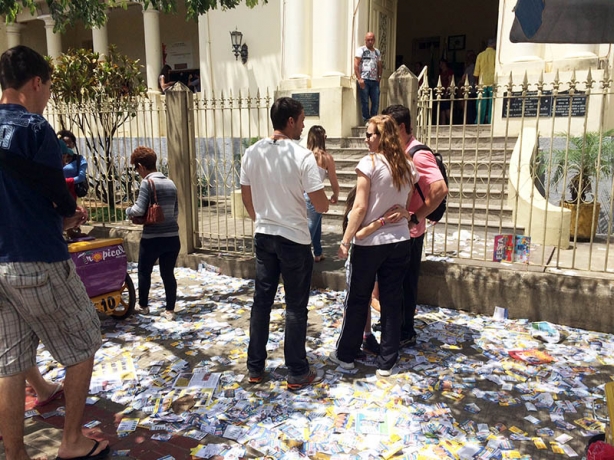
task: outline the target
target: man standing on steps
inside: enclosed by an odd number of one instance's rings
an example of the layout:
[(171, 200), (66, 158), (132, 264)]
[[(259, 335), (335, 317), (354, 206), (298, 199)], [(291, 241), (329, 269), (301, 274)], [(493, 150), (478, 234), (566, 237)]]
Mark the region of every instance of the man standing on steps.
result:
[(477, 83), (483, 85), (482, 99), (478, 99), (478, 103), (476, 120), (476, 124), (490, 124), (492, 119), (492, 98), (494, 82), (495, 64), (496, 54), (495, 50), (496, 42), (494, 39), (489, 39), (485, 50), (478, 54), (474, 70), (474, 75), (477, 79)]
[[(373, 32), (368, 32), (365, 37), (365, 45), (358, 48), (355, 54), (354, 65), (354, 72), (358, 82), (362, 113), (363, 122), (366, 123), (369, 119), (377, 114), (379, 109), (380, 83), (383, 69), (380, 51), (374, 47), (375, 41), (375, 36)], [(369, 99), (371, 102), (371, 108), (369, 111)]]
[[(417, 300), (417, 292), (426, 223), (426, 216), (436, 209), (448, 193), (448, 188), (432, 153), (427, 150), (419, 150), (414, 153), (413, 158), (414, 165), (420, 176), (417, 184), (424, 195), (424, 201), (419, 193), (413, 192), (409, 206), (410, 218), (409, 225), (411, 238), (410, 257), (410, 265), (403, 281), (404, 299), (401, 338), (401, 347), (413, 345), (416, 343), (416, 332), (414, 326), (414, 319)], [(413, 147), (422, 144), (412, 135), (411, 118), (409, 109), (402, 105), (393, 105), (384, 109), (382, 113), (391, 116), (397, 123), (402, 144), (407, 156)]]
[(250, 338), (247, 361), (250, 383), (260, 383), (264, 379), (269, 331), (270, 314), (281, 274), (284, 282), (286, 309), (284, 349), (285, 362), (288, 369), (287, 385), (289, 390), (297, 390), (321, 380), (322, 375), (311, 369), (307, 360), (305, 347), (308, 313), (307, 306), (314, 260), (311, 250), (311, 239), (308, 226), (304, 196), (306, 191), (316, 212), (323, 213), (328, 210), (328, 201), (313, 153), (297, 144), (304, 126), (305, 114), (301, 103), (286, 96), (275, 101), (271, 109), (271, 116), (274, 132), (271, 137), (260, 140), (246, 151), (242, 162), (240, 179), (243, 203), (255, 224), (256, 277), (254, 298), (250, 319)]

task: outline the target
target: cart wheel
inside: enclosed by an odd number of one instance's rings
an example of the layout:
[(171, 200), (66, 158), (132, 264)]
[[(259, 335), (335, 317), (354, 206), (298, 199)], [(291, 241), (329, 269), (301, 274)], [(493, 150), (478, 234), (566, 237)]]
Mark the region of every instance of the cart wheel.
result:
[(121, 300), (119, 305), (113, 310), (112, 317), (118, 320), (123, 320), (131, 316), (135, 309), (136, 301), (136, 294), (134, 285), (128, 272), (126, 275), (125, 281), (121, 289)]

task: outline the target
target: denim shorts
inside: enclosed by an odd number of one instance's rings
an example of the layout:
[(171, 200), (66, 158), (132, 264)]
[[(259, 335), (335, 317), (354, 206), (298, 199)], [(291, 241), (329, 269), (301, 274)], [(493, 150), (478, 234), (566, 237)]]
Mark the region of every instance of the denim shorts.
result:
[(51, 263), (37, 262), (0, 263), (0, 377), (11, 376), (25, 371), (36, 364), (37, 347), (40, 341), (58, 362), (65, 366), (77, 364), (93, 356), (102, 343), (98, 315), (86, 292), (85, 288), (77, 274), (72, 260)]

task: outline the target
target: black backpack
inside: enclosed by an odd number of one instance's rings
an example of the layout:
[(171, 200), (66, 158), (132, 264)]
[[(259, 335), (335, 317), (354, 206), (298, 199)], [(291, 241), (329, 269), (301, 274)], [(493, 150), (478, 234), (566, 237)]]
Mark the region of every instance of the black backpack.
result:
[[(433, 152), (427, 145), (416, 145), (410, 149), (409, 154), (412, 158), (416, 152), (425, 150), (431, 152), (435, 159), (439, 169), (447, 186), (448, 182), (447, 172), (441, 154)], [(430, 213), (427, 217), (428, 220), (435, 222), (440, 221), (446, 211), (447, 203), (446, 205), (447, 197), (444, 197), (442, 201), (437, 208)], [(425, 201), (425, 197), (417, 182), (416, 184), (416, 189), (423, 201)]]

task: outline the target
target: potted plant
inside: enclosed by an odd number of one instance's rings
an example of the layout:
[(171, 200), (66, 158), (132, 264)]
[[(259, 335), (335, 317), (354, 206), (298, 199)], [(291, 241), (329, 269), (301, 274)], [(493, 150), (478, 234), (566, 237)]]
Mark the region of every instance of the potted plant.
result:
[[(565, 133), (561, 135), (566, 139), (566, 148), (552, 150), (552, 170), (551, 175), (552, 183), (557, 184), (565, 180), (569, 191), (568, 199), (564, 193), (561, 205), (572, 210), (570, 236), (579, 240), (590, 240), (596, 231), (600, 208), (600, 204), (596, 199), (593, 188), (593, 182), (607, 177), (611, 177), (614, 170), (614, 130), (610, 130), (602, 134), (595, 132), (590, 132), (577, 136), (569, 136)], [(543, 152), (540, 170), (545, 173), (549, 159), (549, 152)]]

